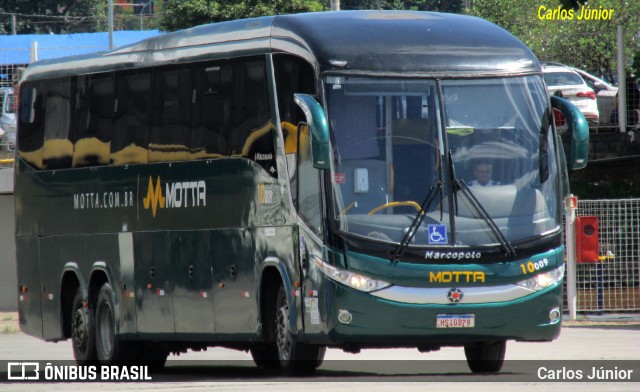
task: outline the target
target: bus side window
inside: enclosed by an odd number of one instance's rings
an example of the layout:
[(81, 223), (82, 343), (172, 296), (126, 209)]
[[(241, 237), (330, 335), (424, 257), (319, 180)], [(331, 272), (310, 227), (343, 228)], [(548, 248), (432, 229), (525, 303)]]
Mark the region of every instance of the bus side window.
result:
[(192, 93), (191, 86), (191, 70), (187, 65), (180, 67), (165, 67), (157, 69), (154, 73), (153, 78), (152, 110), (153, 116), (151, 130), (149, 137), (149, 162), (188, 160), (188, 152), (187, 148), (189, 141)]
[(315, 85), (314, 72), (312, 66), (302, 58), (285, 54), (276, 54), (274, 58), (274, 66), (279, 113), (283, 135), (288, 174), (291, 185), (293, 204), (297, 205), (297, 185), (296, 181), (298, 133), (298, 124), (306, 120), (304, 114), (294, 100), (294, 94), (299, 93), (315, 95)]
[(230, 120), (232, 68), (229, 61), (223, 62), (210, 62), (195, 64), (194, 69), (195, 76), (194, 83), (194, 91), (195, 99), (192, 110), (192, 125), (189, 149), (191, 159), (210, 158), (217, 158), (229, 155), (228, 146), (228, 129)]
[(54, 81), (56, 82), (46, 82), (45, 105), (43, 167), (51, 169), (66, 168), (71, 166), (71, 161), (73, 153), (73, 146), (69, 137), (71, 121), (71, 82), (70, 78), (65, 78)]
[(113, 77), (110, 73), (81, 76), (77, 78), (76, 90), (74, 132), (74, 146), (72, 166), (79, 167), (101, 165), (106, 165), (110, 163), (110, 143), (114, 102)]
[(116, 99), (114, 107), (115, 116), (113, 125), (111, 145), (111, 159), (115, 165), (123, 165), (131, 163), (146, 163), (148, 159), (148, 131), (150, 119), (151, 75), (149, 70), (116, 73)]
[(18, 153), (22, 159), (32, 166), (38, 169), (43, 169), (42, 157), (44, 138), (44, 104), (42, 82), (31, 83), (25, 83), (21, 85), (19, 118), (18, 149)]
[(311, 148), (311, 140), (307, 124), (301, 123), (298, 128), (298, 167), (297, 171), (298, 199), (298, 214), (316, 234), (320, 234), (322, 230), (321, 221), (321, 199), (320, 176), (320, 171), (313, 167)]
[(239, 155), (254, 159), (254, 154), (273, 154), (273, 137), (272, 133), (273, 127), (270, 112), (266, 74), (264, 57), (235, 60), (234, 65), (232, 119), (229, 138), (229, 146), (231, 155)]

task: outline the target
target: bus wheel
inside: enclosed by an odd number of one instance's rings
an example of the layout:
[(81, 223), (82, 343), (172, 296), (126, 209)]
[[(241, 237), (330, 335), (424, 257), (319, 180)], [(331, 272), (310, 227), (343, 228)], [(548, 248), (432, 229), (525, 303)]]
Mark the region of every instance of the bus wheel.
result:
[(464, 345), (465, 354), (469, 368), (474, 373), (495, 373), (500, 371), (503, 365), (506, 351), (506, 341), (499, 341), (495, 342), (483, 342)]
[(71, 319), (70, 321), (73, 352), (76, 362), (80, 365), (85, 365), (90, 364), (96, 361), (97, 355), (95, 345), (95, 334), (93, 312), (90, 306), (84, 306), (82, 289), (78, 288), (72, 303)]
[(289, 306), (287, 296), (284, 287), (280, 286), (277, 299), (275, 318), (276, 343), (280, 365), (284, 373), (290, 375), (311, 375), (322, 361), (325, 350), (320, 346), (304, 344), (293, 339), (289, 325)]
[(280, 369), (280, 365), (277, 346), (273, 345), (265, 345), (263, 346), (256, 346), (251, 348), (250, 351), (253, 360), (256, 365), (261, 368), (269, 370), (273, 370)]
[(126, 342), (121, 340), (115, 333), (115, 326), (116, 324), (114, 299), (115, 295), (109, 283), (104, 283), (101, 288), (98, 295), (96, 307), (95, 323), (96, 337), (96, 346), (97, 356), (100, 362), (104, 364), (109, 364), (124, 360), (137, 360), (140, 353), (138, 342)]

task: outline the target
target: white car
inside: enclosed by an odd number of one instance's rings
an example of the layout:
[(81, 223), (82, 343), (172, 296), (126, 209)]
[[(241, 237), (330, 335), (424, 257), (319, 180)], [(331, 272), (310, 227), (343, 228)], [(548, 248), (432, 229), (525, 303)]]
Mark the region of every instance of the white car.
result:
[(600, 118), (600, 124), (609, 124), (610, 122), (611, 114), (616, 107), (616, 102), (617, 98), (616, 95), (618, 91), (618, 87), (613, 86), (605, 81), (584, 71), (576, 68), (571, 68), (581, 76), (588, 86), (596, 92), (597, 102)]
[(0, 128), (3, 132), (0, 136), (0, 150), (6, 151), (9, 150), (11, 151), (15, 149), (16, 127), (16, 116), (14, 108), (14, 94), (12, 88), (6, 88), (4, 89), (0, 89)]
[(549, 95), (559, 95), (568, 100), (578, 108), (584, 115), (589, 123), (594, 125), (598, 125), (600, 116), (597, 103), (595, 91), (589, 87), (580, 75), (576, 71), (565, 65), (549, 63), (542, 63), (543, 76), (548, 90)]

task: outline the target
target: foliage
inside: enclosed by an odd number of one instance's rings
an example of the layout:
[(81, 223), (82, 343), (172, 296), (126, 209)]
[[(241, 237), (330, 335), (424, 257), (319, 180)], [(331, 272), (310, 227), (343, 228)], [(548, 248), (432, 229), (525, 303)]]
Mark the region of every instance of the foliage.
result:
[(11, 34), (11, 13), (16, 14), (16, 29), (18, 34), (32, 34), (36, 33), (45, 34), (51, 33), (58, 34), (62, 33), (94, 31), (93, 16), (96, 10), (97, 0), (1, 0), (0, 5), (0, 34)]
[[(0, 5), (0, 34), (11, 34), (11, 14), (16, 15), (16, 34), (59, 34), (104, 31), (108, 30), (108, 0), (1, 0)], [(158, 18), (150, 15), (136, 15), (136, 7), (132, 6), (133, 3), (143, 4), (152, 1), (156, 12), (162, 9), (165, 0), (113, 0), (114, 8), (114, 30), (158, 29)]]
[[(170, 31), (207, 23), (276, 14), (322, 11), (330, 10), (331, 0), (114, 0), (114, 30), (160, 29)], [(108, 0), (3, 0), (0, 4), (0, 34), (11, 34), (11, 13), (17, 16), (17, 34), (35, 34), (106, 31), (108, 27)], [(341, 0), (341, 10), (368, 9), (386, 9), (455, 12), (462, 12), (465, 0)], [(153, 16), (139, 15), (132, 3), (143, 3), (153, 1), (155, 13)]]
[(326, 7), (318, 0), (195, 0), (165, 0), (164, 15), (160, 24), (161, 30), (172, 31), (207, 23), (269, 15), (322, 11)]
[[(162, 30), (171, 31), (194, 26), (200, 24), (258, 16), (292, 13), (321, 11), (330, 9), (330, 0), (166, 0), (161, 25)], [(379, 9), (390, 10), (411, 10), (451, 12), (462, 12), (464, 0), (341, 0), (341, 10)]]
[(571, 193), (578, 196), (583, 199), (599, 199), (622, 198), (636, 198), (640, 197), (640, 184), (631, 180), (623, 178), (612, 180), (596, 181), (598, 180), (588, 181), (570, 178), (570, 185)]
[[(558, 9), (568, 2), (562, 0), (473, 0), (468, 13), (487, 19), (509, 31), (530, 47), (539, 59), (567, 64), (598, 74), (610, 75), (615, 74), (616, 44), (617, 25), (622, 24), (625, 30), (625, 50), (627, 58), (632, 58), (640, 48), (640, 43), (634, 34), (640, 29), (640, 3), (623, 0), (593, 0), (588, 2), (586, 6), (592, 9), (614, 9), (613, 16), (610, 20), (578, 20), (579, 9), (575, 11), (573, 19), (556, 17), (551, 20), (544, 19), (545, 11)], [(545, 7), (542, 13), (543, 18), (538, 17), (541, 7)]]
[(369, 9), (378, 10), (408, 10), (431, 11), (449, 12), (458, 13), (462, 11), (464, 0), (341, 0), (341, 10)]

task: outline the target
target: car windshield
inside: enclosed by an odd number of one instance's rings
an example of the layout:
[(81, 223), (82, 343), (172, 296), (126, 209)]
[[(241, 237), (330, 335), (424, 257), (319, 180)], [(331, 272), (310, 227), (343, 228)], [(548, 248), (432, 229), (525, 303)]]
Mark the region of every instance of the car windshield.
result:
[[(511, 242), (556, 230), (559, 226), (558, 187), (554, 139), (549, 121), (547, 96), (541, 78), (536, 76), (511, 78), (468, 80), (445, 80), (439, 85), (431, 80), (384, 79), (333, 76), (326, 78), (328, 116), (332, 131), (334, 162), (332, 167), (333, 217), (339, 231), (381, 242), (399, 243), (404, 237), (428, 195), (434, 201), (424, 206), (426, 213), (408, 246), (450, 245), (496, 245), (500, 236)], [(484, 216), (450, 178), (466, 182), (472, 195), (488, 216)]]
[(584, 83), (583, 79), (579, 75), (572, 72), (544, 72), (544, 79), (547, 85), (552, 86), (579, 85), (583, 85)]

